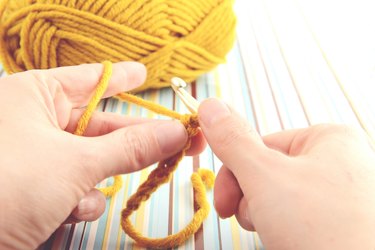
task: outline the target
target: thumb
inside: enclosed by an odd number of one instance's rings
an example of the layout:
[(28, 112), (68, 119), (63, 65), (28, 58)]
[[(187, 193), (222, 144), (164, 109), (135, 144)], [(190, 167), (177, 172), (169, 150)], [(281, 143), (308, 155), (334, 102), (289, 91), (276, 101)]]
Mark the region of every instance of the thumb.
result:
[(207, 99), (200, 105), (198, 113), (200, 125), (208, 143), (214, 152), (223, 163), (234, 175), (239, 182), (241, 187), (245, 192), (244, 186), (248, 186), (249, 176), (256, 177), (266, 173), (270, 170), (269, 168), (275, 166), (277, 162), (284, 155), (267, 147), (263, 142), (259, 134), (249, 125), (247, 121), (232, 110), (226, 104), (219, 100), (215, 99)]
[(130, 126), (116, 130), (108, 134), (97, 137), (82, 137), (86, 148), (91, 148), (89, 156), (95, 161), (87, 164), (91, 171), (95, 171), (95, 175), (98, 181), (111, 176), (133, 172), (148, 166), (156, 162), (167, 158), (182, 150), (186, 143), (188, 137), (184, 126), (179, 121), (157, 121), (153, 122), (145, 123)]

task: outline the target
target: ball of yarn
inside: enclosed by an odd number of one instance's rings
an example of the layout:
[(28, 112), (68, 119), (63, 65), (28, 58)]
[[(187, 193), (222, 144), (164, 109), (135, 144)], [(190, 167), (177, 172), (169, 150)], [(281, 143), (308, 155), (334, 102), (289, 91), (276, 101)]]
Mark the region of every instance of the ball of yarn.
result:
[(223, 62), (234, 41), (235, 16), (232, 9), (233, 0), (2, 0), (0, 4), (0, 55), (3, 65), (7, 72), (11, 73), (33, 69), (42, 69), (87, 63), (101, 62), (108, 59), (113, 62), (122, 61), (138, 61), (144, 63), (148, 70), (148, 77), (145, 84), (136, 91), (140, 91), (149, 88), (158, 88), (170, 85), (170, 79), (175, 76), (180, 77), (189, 82)]

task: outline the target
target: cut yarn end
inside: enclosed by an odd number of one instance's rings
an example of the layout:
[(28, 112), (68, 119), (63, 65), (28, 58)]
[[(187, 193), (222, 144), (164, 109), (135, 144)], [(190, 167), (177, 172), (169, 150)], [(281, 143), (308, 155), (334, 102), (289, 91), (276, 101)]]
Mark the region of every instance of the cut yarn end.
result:
[[(168, 159), (161, 161), (153, 171), (149, 175), (146, 181), (142, 183), (134, 194), (127, 201), (126, 208), (122, 210), (121, 217), (121, 225), (124, 231), (140, 246), (154, 248), (170, 248), (175, 247), (183, 243), (199, 230), (204, 220), (208, 215), (210, 208), (206, 195), (206, 189), (212, 188), (215, 178), (214, 173), (206, 169), (200, 169), (191, 175), (191, 180), (194, 191), (194, 199), (197, 205), (197, 209), (190, 223), (178, 233), (170, 235), (164, 238), (149, 238), (142, 235), (131, 223), (130, 216), (138, 209), (141, 204), (149, 199), (153, 192), (157, 190), (159, 186), (168, 182), (179, 163), (185, 155), (186, 150), (190, 148), (191, 138), (197, 134), (199, 125), (197, 115), (182, 115), (175, 111), (170, 110), (162, 106), (127, 93), (120, 93), (116, 98), (139, 105), (153, 112), (176, 119), (180, 120), (185, 127), (188, 134), (188, 141), (183, 150)], [(104, 68), (102, 77), (84, 113), (79, 120), (77, 126), (75, 133), (77, 135), (83, 135), (89, 123), (91, 116), (108, 86), (109, 80), (112, 74), (112, 63), (106, 60), (103, 64)], [(113, 195), (122, 188), (122, 180), (121, 176), (114, 176), (114, 185), (100, 189), (107, 197)]]

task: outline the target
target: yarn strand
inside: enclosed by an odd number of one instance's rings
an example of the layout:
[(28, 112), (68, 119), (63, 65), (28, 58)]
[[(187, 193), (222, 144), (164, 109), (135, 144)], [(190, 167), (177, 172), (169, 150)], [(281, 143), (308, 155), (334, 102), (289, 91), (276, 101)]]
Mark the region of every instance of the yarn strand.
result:
[[(106, 61), (102, 63), (104, 68), (103, 72), (102, 77), (88, 105), (87, 106), (85, 111), (78, 121), (77, 126), (74, 133), (75, 135), (82, 136), (87, 128), (91, 117), (96, 108), (105, 92), (109, 84), (109, 81), (112, 74), (112, 62)], [(121, 189), (123, 181), (121, 176), (114, 176), (114, 182), (112, 186), (105, 187), (98, 189), (107, 197), (111, 197)]]
[[(212, 171), (199, 168), (198, 172), (192, 174), (191, 179), (192, 184), (195, 194), (195, 201), (197, 209), (190, 223), (178, 233), (167, 236), (164, 238), (149, 238), (141, 234), (131, 223), (130, 216), (138, 209), (141, 204), (149, 199), (152, 194), (163, 184), (169, 182), (173, 173), (185, 155), (186, 150), (190, 148), (192, 137), (197, 134), (199, 125), (197, 115), (182, 115), (175, 111), (170, 110), (162, 106), (127, 93), (122, 93), (116, 96), (118, 99), (138, 105), (156, 113), (176, 119), (180, 120), (185, 127), (188, 134), (188, 141), (183, 150), (169, 158), (158, 163), (157, 167), (149, 175), (146, 181), (142, 183), (134, 194), (127, 201), (126, 208), (122, 210), (121, 217), (121, 225), (124, 231), (139, 245), (144, 247), (159, 248), (171, 248), (180, 245), (198, 231), (204, 220), (208, 215), (210, 207), (207, 201), (205, 185), (208, 188), (212, 188), (215, 178)], [(102, 77), (88, 105), (86, 110), (79, 120), (77, 126), (75, 133), (77, 135), (83, 135), (87, 127), (93, 112), (97, 106), (107, 87), (112, 73), (112, 62), (106, 61), (102, 63), (104, 68)], [(122, 186), (122, 180), (121, 176), (115, 176), (113, 185), (100, 189), (107, 197), (113, 196)]]

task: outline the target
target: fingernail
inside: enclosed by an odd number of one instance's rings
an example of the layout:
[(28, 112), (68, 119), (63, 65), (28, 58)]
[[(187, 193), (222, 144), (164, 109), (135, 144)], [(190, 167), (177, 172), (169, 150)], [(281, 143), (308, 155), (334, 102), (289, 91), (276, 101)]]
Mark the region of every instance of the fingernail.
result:
[(217, 99), (212, 98), (207, 100), (202, 103), (200, 108), (199, 109), (199, 118), (200, 120), (206, 128), (210, 127), (214, 124), (226, 117), (230, 115), (231, 113), (227, 105), (222, 101), (218, 99)]
[(78, 212), (73, 215), (77, 217), (82, 217), (82, 215), (87, 215), (91, 213), (96, 210), (97, 204), (95, 201), (96, 200), (91, 199), (83, 198), (79, 203), (77, 207)]
[(219, 216), (219, 218), (224, 220), (224, 219), (228, 218), (223, 216), (218, 212), (216, 205), (216, 201), (214, 198), (214, 207), (216, 211), (218, 216)]
[(224, 220), (228, 218), (229, 217), (224, 217), (219, 214), (218, 214), (220, 219)]
[(184, 147), (185, 144), (187, 140), (187, 133), (185, 128), (180, 122), (174, 121), (167, 121), (161, 123), (156, 126), (155, 130), (158, 142), (161, 149), (163, 153), (167, 154), (176, 152)]
[(245, 209), (244, 216), (244, 217), (246, 221), (246, 223), (250, 224), (250, 221), (248, 209)]

